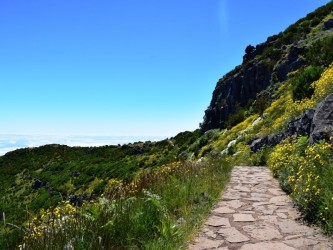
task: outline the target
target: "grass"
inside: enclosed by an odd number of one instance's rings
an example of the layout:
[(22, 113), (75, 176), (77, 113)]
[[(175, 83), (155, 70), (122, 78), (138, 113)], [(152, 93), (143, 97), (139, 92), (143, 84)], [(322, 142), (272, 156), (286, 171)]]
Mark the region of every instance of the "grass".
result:
[(185, 162), (162, 167), (148, 173), (143, 174), (130, 184), (115, 180), (110, 183), (109, 190), (105, 195), (92, 202), (86, 203), (80, 208), (74, 207), (67, 202), (62, 203), (54, 209), (42, 210), (37, 216), (33, 215), (25, 225), (26, 234), (21, 244), (27, 249), (72, 249), (93, 249), (178, 249), (183, 247), (208, 214), (210, 210), (220, 196), (221, 191), (228, 180), (232, 165), (222, 159), (211, 159), (203, 162)]
[[(153, 169), (178, 160), (178, 156), (183, 153), (185, 159), (196, 151), (188, 152), (189, 147), (199, 139), (202, 133), (198, 130), (193, 132), (183, 132), (172, 138), (157, 142), (139, 142), (125, 145), (96, 147), (70, 147), (63, 145), (46, 145), (41, 147), (21, 149), (8, 153), (0, 158), (0, 213), (5, 212), (7, 221), (18, 225), (27, 219), (26, 209), (31, 213), (37, 213), (41, 208), (46, 209), (56, 206), (62, 199), (66, 199), (71, 195), (83, 195), (97, 197), (102, 194), (109, 180), (113, 178), (128, 181), (134, 179), (136, 174), (142, 170)], [(13, 240), (6, 228), (6, 241), (12, 241), (17, 242), (17, 236), (13, 235)], [(4, 248), (4, 233), (0, 229), (0, 249)], [(37, 180), (41, 182), (41, 187), (33, 188), (34, 184)], [(0, 220), (2, 225), (2, 219), (0, 214)]]

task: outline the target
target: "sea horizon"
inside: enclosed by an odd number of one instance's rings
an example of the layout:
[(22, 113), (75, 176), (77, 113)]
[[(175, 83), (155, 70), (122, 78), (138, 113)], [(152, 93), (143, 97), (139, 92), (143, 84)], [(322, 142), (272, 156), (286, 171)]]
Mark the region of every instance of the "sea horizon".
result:
[(168, 136), (157, 135), (147, 136), (127, 136), (105, 135), (66, 135), (44, 134), (0, 134), (0, 156), (2, 156), (9, 152), (19, 149), (24, 148), (30, 148), (37, 147), (50, 144), (58, 144), (70, 146), (93, 147), (103, 146), (108, 145), (121, 145), (135, 142), (144, 141), (159, 141), (168, 138)]

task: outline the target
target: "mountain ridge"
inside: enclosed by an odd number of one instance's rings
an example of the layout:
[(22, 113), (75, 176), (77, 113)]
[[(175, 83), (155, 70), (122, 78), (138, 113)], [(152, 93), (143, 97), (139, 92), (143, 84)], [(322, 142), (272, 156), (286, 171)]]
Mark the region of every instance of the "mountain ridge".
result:
[[(332, 28), (332, 19), (330, 18), (321, 24), (321, 18), (329, 16), (333, 9), (333, 3), (331, 2), (326, 5), (309, 14), (292, 25), (287, 28), (284, 32), (268, 37), (266, 41), (255, 46), (249, 45), (245, 48), (245, 53), (242, 64), (222, 77), (217, 83), (212, 95), (212, 99), (205, 113), (204, 119), (200, 126), (204, 132), (210, 129), (223, 128), (227, 127), (226, 123), (229, 117), (236, 113), (240, 107), (245, 108), (252, 105), (253, 107), (254, 100), (264, 94), (263, 91), (270, 87), (274, 89), (278, 83), (285, 81), (288, 77), (288, 74), (303, 67), (311, 64), (310, 60), (306, 55), (315, 41), (325, 38), (327, 34)], [(322, 30), (321, 32), (316, 32), (314, 38), (311, 32), (313, 28), (320, 25)], [(311, 39), (310, 43), (307, 39)]]

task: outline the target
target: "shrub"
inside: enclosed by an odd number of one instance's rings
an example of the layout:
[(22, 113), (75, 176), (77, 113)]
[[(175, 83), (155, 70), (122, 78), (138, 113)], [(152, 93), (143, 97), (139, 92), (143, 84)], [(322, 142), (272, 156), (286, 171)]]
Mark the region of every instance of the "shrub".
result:
[(315, 103), (318, 103), (325, 98), (325, 97), (333, 92), (333, 64), (331, 64), (328, 68), (328, 69), (324, 71), (319, 80), (316, 81), (312, 83), (313, 87), (315, 90), (315, 91), (312, 98)]
[(268, 163), (274, 174), (278, 178), (283, 189), (290, 193), (293, 200), (297, 203), (306, 219), (321, 224), (327, 232), (333, 232), (333, 186), (332, 182), (333, 178), (333, 164), (332, 145), (326, 142), (322, 142), (311, 146), (307, 145), (307, 137), (301, 137), (295, 142), (288, 139), (276, 146), (274, 150), (270, 155)]
[(311, 84), (315, 81), (319, 79), (323, 71), (324, 70), (320, 67), (316, 66), (311, 66), (309, 67), (301, 70), (291, 79), (292, 89), (293, 100), (295, 101), (297, 100), (301, 100), (305, 98), (311, 98), (314, 92), (314, 88)]
[(272, 149), (270, 147), (266, 147), (261, 150), (257, 152), (252, 154), (249, 159), (250, 160), (250, 164), (254, 166), (266, 166), (267, 164), (268, 158), (269, 160), (270, 153)]
[(333, 61), (333, 49), (332, 51), (333, 43), (333, 36), (330, 36), (323, 39), (317, 41), (313, 43), (306, 55), (306, 59), (310, 65), (321, 66), (328, 67)]
[(238, 124), (243, 121), (244, 121), (245, 115), (245, 108), (241, 107), (239, 103), (238, 105), (237, 103), (235, 112), (231, 115), (230, 115), (228, 119), (225, 123), (225, 127), (230, 128)]
[(301, 100), (294, 102), (290, 89), (291, 80), (279, 88), (280, 96), (279, 98), (272, 102), (270, 106), (264, 111), (264, 129), (261, 130), (267, 134), (279, 132), (284, 129), (286, 123), (292, 119), (300, 114), (307, 109), (314, 107), (328, 95), (333, 92), (333, 64), (323, 72), (318, 80), (311, 83), (311, 88), (313, 88), (314, 92), (311, 98), (305, 98)]
[(151, 249), (179, 249), (193, 230), (208, 213), (214, 203), (220, 196), (221, 189), (228, 179), (232, 167), (225, 160), (216, 159), (197, 163), (186, 162), (172, 164), (141, 173), (136, 179), (128, 183), (112, 178), (107, 185), (108, 192), (103, 196), (78, 208), (67, 202), (63, 202), (53, 209), (43, 210), (36, 216), (32, 215), (30, 219), (26, 224), (27, 231), (22, 243), (29, 249)]
[[(319, 178), (325, 178), (324, 174), (328, 164), (331, 151), (331, 146), (327, 143), (322, 142), (322, 143), (307, 147), (304, 151), (300, 151), (298, 155), (297, 172), (295, 171), (294, 189), (293, 190), (292, 196), (302, 209), (305, 216), (312, 220), (316, 219), (318, 210), (321, 203), (321, 199), (320, 194), (322, 188)], [(304, 152), (304, 156), (300, 155), (302, 154), (299, 154)]]
[(246, 55), (247, 54), (252, 52), (255, 48), (254, 46), (250, 45), (248, 45), (245, 50)]

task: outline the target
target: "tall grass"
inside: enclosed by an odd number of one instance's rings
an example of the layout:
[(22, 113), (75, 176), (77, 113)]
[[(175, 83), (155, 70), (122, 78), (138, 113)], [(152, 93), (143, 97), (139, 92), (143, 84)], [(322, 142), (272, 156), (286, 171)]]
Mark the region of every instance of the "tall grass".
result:
[(33, 216), (25, 226), (28, 230), (23, 239), (20, 247), (24, 249), (163, 249), (178, 249), (184, 247), (194, 232), (201, 224), (213, 205), (217, 201), (224, 186), (228, 180), (232, 165), (222, 159), (211, 159), (200, 162), (185, 162), (162, 167), (155, 170), (142, 173), (133, 181), (128, 183), (112, 180), (104, 196), (92, 202), (86, 203), (81, 207), (77, 208), (68, 203), (64, 202), (54, 209), (40, 212), (37, 216)]

